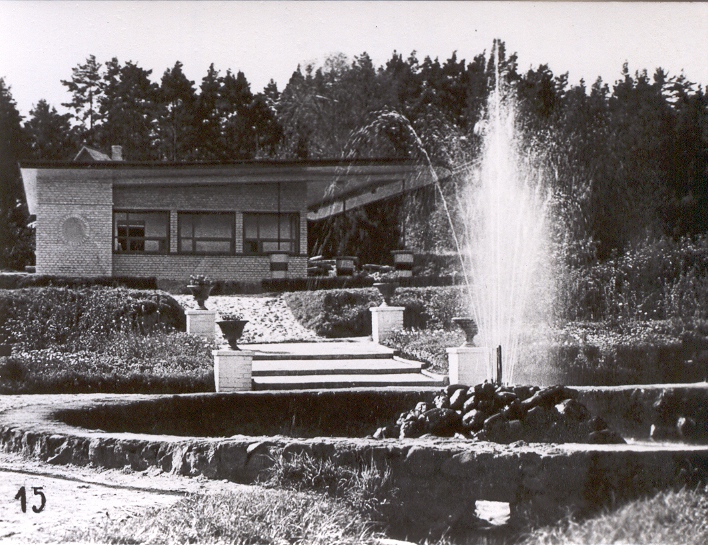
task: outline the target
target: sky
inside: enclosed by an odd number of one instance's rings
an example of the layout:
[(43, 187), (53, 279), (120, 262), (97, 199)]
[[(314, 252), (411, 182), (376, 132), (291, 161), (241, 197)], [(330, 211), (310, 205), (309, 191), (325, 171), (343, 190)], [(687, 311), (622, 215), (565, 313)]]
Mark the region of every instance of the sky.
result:
[(509, 52), (517, 52), (520, 71), (546, 63), (556, 75), (567, 72), (572, 84), (583, 78), (590, 84), (599, 76), (610, 84), (619, 78), (624, 61), (632, 71), (662, 67), (672, 76), (683, 72), (690, 81), (708, 85), (708, 3), (654, 2), (492, 2), (286, 1), (115, 1), (101, 0), (65, 1), (56, 0), (34, 1), (0, 0), (0, 76), (9, 87), (21, 113), (26, 116), (40, 98), (63, 111), (61, 104), (71, 97), (59, 80), (71, 78), (71, 70), (92, 54), (102, 63), (116, 56), (122, 63), (129, 60), (152, 72), (154, 82), (179, 59), (197, 89), (211, 62), (222, 72), (242, 70), (256, 93), (273, 78), (281, 91), (298, 65), (321, 64), (328, 55), (342, 52), (350, 58), (367, 51), (377, 67), (385, 63), (395, 50), (407, 57), (414, 49), (421, 61), (426, 55), (444, 62), (453, 52), (470, 62), (474, 56), (491, 48), (494, 37), (504, 40)]

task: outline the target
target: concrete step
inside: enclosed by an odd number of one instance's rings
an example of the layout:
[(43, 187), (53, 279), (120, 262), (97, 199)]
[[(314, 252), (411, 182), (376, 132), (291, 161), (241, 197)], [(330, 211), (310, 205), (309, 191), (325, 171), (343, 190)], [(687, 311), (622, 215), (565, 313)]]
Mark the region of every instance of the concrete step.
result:
[(388, 359), (372, 358), (360, 359), (292, 359), (258, 360), (254, 359), (252, 372), (254, 377), (275, 376), (333, 375), (389, 375), (398, 374), (419, 373), (422, 367), (421, 363), (398, 358)]
[(390, 359), (396, 354), (396, 350), (368, 341), (340, 341), (336, 342), (296, 343), (261, 344), (241, 344), (241, 349), (254, 351), (254, 361), (265, 360), (341, 360), (364, 359)]
[(279, 390), (312, 389), (351, 388), (360, 387), (385, 387), (412, 386), (435, 387), (444, 385), (442, 378), (436, 378), (420, 373), (395, 373), (397, 374), (353, 375), (334, 374), (324, 375), (274, 376), (253, 376), (253, 390)]

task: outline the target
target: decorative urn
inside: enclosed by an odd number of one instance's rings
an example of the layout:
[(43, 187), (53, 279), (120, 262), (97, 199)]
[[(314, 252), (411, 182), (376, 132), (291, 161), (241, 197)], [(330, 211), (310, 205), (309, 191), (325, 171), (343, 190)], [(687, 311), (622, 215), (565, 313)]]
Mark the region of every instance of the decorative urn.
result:
[(206, 311), (205, 302), (208, 299), (214, 284), (206, 275), (192, 275), (190, 278), (189, 283), (187, 287), (197, 302), (199, 308)]
[(455, 323), (461, 328), (465, 335), (466, 339), (462, 346), (469, 347), (475, 346), (474, 343), (474, 338), (478, 331), (478, 327), (474, 319), (469, 317), (455, 317), (451, 319)]
[(384, 307), (390, 305), (392, 296), (393, 296), (398, 286), (398, 284), (394, 282), (377, 282), (372, 285), (378, 289), (384, 300), (380, 306)]
[(223, 334), (232, 350), (240, 350), (236, 342), (241, 338), (245, 327), (248, 322), (237, 315), (223, 314), (220, 320), (216, 322)]

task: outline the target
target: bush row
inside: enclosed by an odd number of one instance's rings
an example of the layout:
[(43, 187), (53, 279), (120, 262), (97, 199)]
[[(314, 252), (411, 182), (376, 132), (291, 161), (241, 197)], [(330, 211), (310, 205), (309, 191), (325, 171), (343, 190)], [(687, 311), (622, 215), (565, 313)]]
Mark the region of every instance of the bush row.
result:
[[(342, 337), (365, 336), (371, 334), (371, 314), (368, 308), (382, 304), (382, 297), (375, 288), (360, 289), (332, 290), (302, 293), (294, 292), (284, 294), (284, 298), (298, 321), (306, 327), (313, 329), (319, 335), (330, 337)], [(391, 301), (392, 306), (405, 306), (404, 327), (411, 328), (442, 327), (452, 328), (452, 317), (463, 312), (462, 287), (454, 287), (398, 288)]]
[(33, 287), (65, 287), (74, 289), (94, 286), (115, 287), (143, 290), (158, 290), (156, 277), (87, 277), (83, 278), (16, 273), (0, 275), (0, 289), (17, 289)]
[(666, 238), (645, 241), (621, 254), (600, 263), (593, 255), (592, 248), (581, 251), (573, 249), (574, 263), (566, 266), (559, 278), (556, 308), (561, 319), (572, 321), (599, 321), (628, 319), (637, 320), (678, 318), (708, 318), (708, 235), (692, 239), (683, 239), (676, 241)]
[[(545, 385), (555, 384), (578, 385), (608, 385), (693, 382), (706, 380), (708, 372), (708, 322), (696, 321), (681, 331), (687, 324), (679, 325), (669, 322), (653, 321), (610, 330), (604, 324), (584, 323), (571, 323), (561, 328), (542, 332), (527, 332), (521, 339), (522, 353), (514, 371), (512, 382)], [(383, 343), (400, 351), (402, 356), (427, 363), (431, 371), (442, 374), (448, 374), (447, 348), (461, 345), (464, 340), (462, 333), (440, 330), (410, 330), (397, 332)]]
[[(310, 291), (364, 288), (370, 288), (377, 281), (374, 277), (366, 275), (355, 275), (353, 276), (292, 278), (278, 280), (268, 279), (257, 282), (223, 281), (215, 281), (210, 295), (240, 295), (270, 293), (280, 293)], [(458, 276), (417, 276), (397, 279), (396, 282), (402, 287), (452, 286), (461, 282), (462, 278)], [(167, 280), (159, 280), (157, 284), (159, 288), (170, 293), (189, 294), (186, 282)]]
[(162, 328), (185, 330), (185, 317), (183, 309), (173, 297), (164, 292), (95, 287), (75, 289), (63, 287), (48, 287), (0, 291), (0, 342), (9, 342), (24, 350), (44, 349), (59, 345), (74, 350), (96, 349), (101, 346), (112, 332), (120, 330), (132, 330), (143, 333)]
[(146, 334), (141, 334), (134, 331), (119, 331), (108, 335), (101, 346), (93, 350), (70, 351), (63, 346), (34, 350), (24, 350), (14, 347), (12, 355), (0, 369), (0, 393), (78, 393), (101, 392), (132, 393), (182, 393), (214, 390), (213, 367), (211, 353), (212, 343), (184, 333), (171, 333), (156, 331)]

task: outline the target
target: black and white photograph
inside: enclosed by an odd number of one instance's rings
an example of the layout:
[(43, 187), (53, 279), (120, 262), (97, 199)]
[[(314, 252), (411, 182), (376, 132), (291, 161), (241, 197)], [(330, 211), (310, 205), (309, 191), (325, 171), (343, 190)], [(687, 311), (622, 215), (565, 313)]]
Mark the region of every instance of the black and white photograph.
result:
[(708, 535), (708, 2), (281, 0), (0, 0), (0, 543), (154, 545), (705, 545)]

